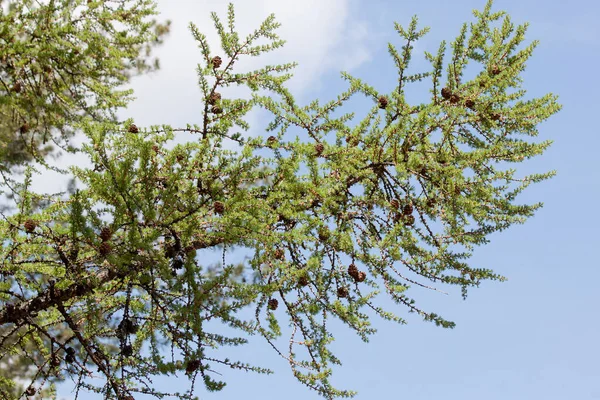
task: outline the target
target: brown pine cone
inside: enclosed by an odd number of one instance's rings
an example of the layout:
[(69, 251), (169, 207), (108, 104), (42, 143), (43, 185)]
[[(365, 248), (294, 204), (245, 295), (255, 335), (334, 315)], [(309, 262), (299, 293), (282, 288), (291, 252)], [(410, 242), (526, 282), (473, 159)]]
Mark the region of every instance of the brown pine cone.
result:
[(105, 256), (109, 254), (112, 250), (112, 246), (107, 242), (102, 242), (99, 247), (99, 251), (102, 256)]
[(269, 136), (267, 139), (267, 145), (270, 146), (276, 143), (277, 142), (277, 138), (274, 136)]
[(285, 252), (283, 249), (279, 248), (277, 248), (274, 255), (275, 259), (281, 260), (285, 259)]
[(366, 278), (366, 273), (362, 271), (360, 271), (357, 276), (356, 279), (357, 282), (363, 282)]
[(218, 69), (221, 65), (222, 64), (222, 60), (221, 57), (217, 56), (216, 56), (212, 58), (211, 62), (213, 66), (214, 69)]
[(223, 203), (219, 201), (216, 201), (214, 204), (214, 210), (217, 214), (221, 214), (223, 213), (225, 208)]
[(19, 129), (20, 133), (23, 134), (27, 133), (29, 130), (29, 125), (26, 121)]
[(211, 108), (211, 112), (215, 114), (221, 114), (223, 111), (222, 107), (214, 106)]
[(29, 386), (25, 392), (25, 395), (28, 396), (33, 396), (35, 395), (37, 391), (36, 390), (33, 386)]
[(397, 199), (394, 199), (390, 200), (390, 205), (393, 209), (397, 210), (399, 207), (399, 200)]
[(466, 107), (470, 109), (474, 109), (475, 103), (472, 99), (467, 99), (464, 104), (465, 104)]
[(35, 230), (37, 226), (37, 224), (34, 220), (28, 219), (24, 224), (25, 229), (27, 233), (33, 233)]
[(403, 209), (403, 213), (404, 215), (408, 215), (412, 214), (414, 210), (413, 205), (409, 203), (409, 204), (404, 205)]
[(455, 94), (452, 94), (449, 100), (451, 104), (457, 104), (460, 100), (460, 99), (459, 95)]
[(17, 93), (20, 93), (22, 89), (22, 85), (21, 82), (17, 81), (18, 82), (15, 82), (12, 88), (13, 91)]
[(378, 98), (379, 108), (381, 109), (385, 109), (387, 106), (388, 105), (388, 101), (386, 97), (382, 96)]
[(348, 289), (344, 287), (340, 287), (339, 289), (338, 287), (337, 293), (338, 297), (343, 298), (347, 297), (348, 293)]
[(490, 73), (495, 76), (496, 75), (500, 74), (501, 70), (500, 70), (499, 66), (495, 65), (494, 64), (490, 70)]
[(278, 306), (278, 301), (279, 300), (272, 298), (268, 300), (268, 308), (271, 310), (276, 310)]
[(441, 89), (441, 94), (443, 98), (447, 100), (451, 98), (452, 93), (450, 89), (446, 87), (445, 87)]
[(138, 127), (134, 124), (131, 124), (128, 128), (128, 132), (130, 133), (134, 133), (134, 134), (139, 132), (139, 131)]
[(213, 105), (215, 105), (220, 99), (221, 101), (221, 94), (217, 92), (212, 92), (208, 100), (208, 104)]
[(191, 373), (197, 370), (200, 366), (200, 360), (196, 360), (189, 360), (186, 366), (186, 373)]
[(308, 280), (307, 276), (304, 275), (299, 278), (298, 283), (301, 286), (307, 286), (309, 284), (309, 280)]
[(315, 146), (315, 150), (317, 155), (320, 156), (322, 153), (324, 149), (324, 145), (321, 143), (317, 143)]
[(415, 221), (415, 217), (412, 215), (407, 215), (405, 218), (404, 226), (410, 226), (414, 225)]
[(100, 237), (103, 242), (107, 241), (111, 238), (112, 234), (112, 230), (108, 227), (103, 227), (100, 233)]
[(355, 279), (357, 279), (359, 271), (354, 263), (350, 264), (347, 271), (349, 275)]

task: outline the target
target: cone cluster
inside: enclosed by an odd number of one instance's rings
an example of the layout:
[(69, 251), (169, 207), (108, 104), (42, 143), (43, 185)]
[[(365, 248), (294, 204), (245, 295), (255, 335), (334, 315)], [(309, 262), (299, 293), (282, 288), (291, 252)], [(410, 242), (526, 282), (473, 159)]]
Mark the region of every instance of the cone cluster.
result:
[(366, 278), (366, 273), (362, 271), (359, 271), (355, 264), (353, 262), (348, 268), (348, 274), (357, 282), (363, 282)]

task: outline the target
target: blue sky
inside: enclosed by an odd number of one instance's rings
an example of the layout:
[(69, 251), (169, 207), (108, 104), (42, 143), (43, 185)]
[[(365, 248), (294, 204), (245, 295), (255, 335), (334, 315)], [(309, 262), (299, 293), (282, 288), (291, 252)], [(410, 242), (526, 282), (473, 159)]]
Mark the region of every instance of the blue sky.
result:
[[(554, 145), (542, 156), (521, 164), (521, 174), (557, 170), (557, 177), (529, 188), (518, 200), (529, 203), (544, 201), (544, 207), (526, 223), (491, 236), (491, 243), (477, 250), (470, 264), (492, 269), (508, 278), (507, 283), (485, 282), (464, 301), (455, 289), (447, 295), (411, 288), (409, 293), (415, 296), (423, 307), (456, 322), (456, 329), (446, 330), (427, 323), (381, 295), (378, 304), (409, 321), (402, 326), (373, 317), (372, 324), (378, 331), (367, 344), (338, 322), (327, 325), (336, 338), (331, 348), (344, 364), (334, 369), (332, 381), (338, 388), (358, 390), (357, 399), (463, 400), (480, 399), (600, 399), (600, 323), (598, 319), (600, 270), (593, 254), (599, 247), (597, 202), (600, 195), (600, 180), (594, 164), (600, 145), (597, 116), (600, 111), (598, 69), (600, 62), (599, 2), (587, 1), (496, 0), (494, 8), (508, 11), (515, 23), (531, 22), (527, 38), (541, 41), (524, 74), (528, 98), (551, 92), (558, 94), (564, 109), (540, 127), (540, 139), (554, 139)], [(290, 42), (268, 60), (273, 63), (300, 62), (295, 78), (289, 84), (302, 105), (315, 98), (329, 100), (346, 88), (338, 73), (344, 69), (381, 90), (391, 90), (395, 82), (393, 63), (387, 52), (387, 41), (402, 46), (393, 28), (394, 21), (406, 26), (414, 14), (431, 29), (413, 57), (418, 66), (423, 50), (435, 52), (441, 39), (453, 40), (463, 22), (473, 21), (471, 10), (484, 8), (485, 0), (380, 1), (316, 0), (235, 2), (239, 29), (243, 34), (254, 28), (272, 11), (282, 23), (281, 37)], [(201, 56), (186, 26), (191, 19), (217, 48), (216, 36), (208, 17), (211, 10), (225, 16), (226, 1), (160, 1), (158, 10), (173, 21), (173, 32), (158, 53), (163, 69), (152, 76), (137, 78), (132, 85), (138, 98), (122, 116), (134, 118), (139, 127), (162, 122), (182, 126), (200, 121), (201, 100), (194, 69)], [(308, 400), (321, 398), (296, 381), (286, 361), (280, 358), (261, 337), (252, 337), (248, 345), (215, 353), (276, 371), (273, 376), (219, 369), (228, 385), (221, 393), (207, 393), (200, 384), (196, 392), (202, 400), (245, 398)], [(184, 390), (186, 379), (155, 379), (157, 389)], [(262, 135), (260, 128), (267, 124), (266, 113), (256, 112), (251, 115), (252, 135)], [(58, 394), (70, 399), (72, 384), (60, 385)], [(251, 67), (268, 63), (259, 59)], [(229, 261), (241, 258), (238, 252)]]

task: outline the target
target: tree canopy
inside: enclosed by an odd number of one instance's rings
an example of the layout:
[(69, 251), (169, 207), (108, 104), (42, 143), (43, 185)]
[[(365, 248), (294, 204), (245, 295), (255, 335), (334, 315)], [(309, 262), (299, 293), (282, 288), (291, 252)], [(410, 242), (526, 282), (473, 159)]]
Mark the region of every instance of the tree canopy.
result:
[[(397, 82), (383, 93), (344, 71), (348, 89), (329, 102), (299, 105), (285, 85), (295, 64), (290, 63), (241, 72), (234, 69), (239, 58), (258, 56), (285, 44), (274, 32), (279, 25), (272, 14), (253, 32), (243, 37), (235, 29), (234, 7), (230, 3), (226, 21), (211, 13), (223, 49), (212, 51), (205, 37), (192, 23), (189, 27), (203, 54), (197, 73), (204, 100), (202, 124), (179, 129), (167, 125), (139, 127), (132, 121), (80, 119), (72, 123), (89, 140), (79, 151), (87, 155), (94, 166), (68, 168), (80, 187), (71, 195), (45, 195), (31, 191), (32, 166), (26, 166), (23, 181), (3, 179), (2, 190), (13, 195), (16, 212), (1, 219), (0, 316), (0, 358), (22, 353), (31, 358), (37, 371), (25, 393), (30, 395), (63, 374), (78, 376), (78, 387), (115, 399), (133, 399), (137, 392), (162, 397), (147, 377), (184, 373), (192, 379), (188, 391), (167, 394), (183, 399), (193, 397), (197, 375), (209, 391), (222, 390), (226, 382), (213, 378), (219, 366), (271, 374), (269, 369), (219, 357), (220, 346), (245, 344), (247, 335), (261, 335), (289, 364), (296, 379), (326, 398), (350, 397), (355, 393), (330, 385), (331, 365), (342, 363), (327, 347), (336, 333), (327, 330), (327, 319), (335, 316), (366, 341), (375, 331), (363, 309), (368, 308), (383, 318), (405, 324), (405, 319), (376, 305), (375, 297), (382, 289), (398, 304), (445, 329), (455, 324), (420, 306), (409, 295), (410, 287), (460, 286), (464, 295), (483, 281), (505, 279), (489, 269), (471, 267), (467, 261), (476, 246), (487, 243), (489, 235), (530, 218), (542, 204), (520, 204), (516, 196), (532, 183), (552, 177), (552, 172), (519, 177), (513, 164), (543, 153), (550, 141), (536, 142), (537, 126), (561, 108), (553, 94), (527, 100), (520, 75), (538, 42), (524, 43), (527, 24), (515, 26), (505, 12), (492, 12), (491, 0), (449, 45), (443, 41), (435, 53), (425, 53), (431, 69), (415, 74), (408, 73), (415, 43), (427, 33), (415, 16), (407, 27), (394, 24), (402, 42), (401, 50), (389, 43), (389, 52), (398, 72)], [(265, 137), (245, 136), (236, 130), (251, 128), (243, 117), (255, 106), (273, 114)], [(354, 113), (333, 116), (357, 93), (373, 101), (364, 119), (354, 122)], [(409, 105), (404, 95), (407, 85), (419, 81), (431, 82), (429, 102)], [(241, 264), (227, 263), (224, 249), (235, 246), (253, 250), (253, 257)], [(226, 98), (219, 90), (234, 84), (252, 89), (251, 99)], [(201, 254), (215, 248), (224, 250), (220, 269), (202, 265)], [(227, 337), (206, 326), (212, 318), (240, 331), (242, 337)], [(293, 334), (285, 351), (277, 345), (283, 318), (289, 321)], [(184, 132), (195, 134), (195, 140), (172, 145), (177, 135)], [(251, 306), (255, 318), (243, 321), (237, 313)], [(86, 378), (100, 374), (106, 383), (98, 388)], [(306, 133), (304, 139), (290, 137), (290, 127)], [(225, 140), (239, 145), (239, 151), (222, 149)], [(0, 384), (11, 386), (11, 380), (0, 377)], [(245, 279), (233, 279), (240, 270)]]
[(33, 159), (42, 162), (44, 158), (55, 146), (73, 152), (67, 140), (74, 135), (74, 125), (83, 118), (108, 119), (114, 120), (114, 110), (126, 106), (131, 99), (132, 91), (119, 88), (134, 75), (159, 68), (158, 60), (149, 58), (153, 46), (161, 43), (169, 29), (169, 21), (162, 23), (147, 18), (156, 14), (154, 0), (142, 0), (113, 2), (78, 0), (51, 0), (46, 3), (30, 0), (0, 2), (0, 122), (0, 158), (3, 170)]

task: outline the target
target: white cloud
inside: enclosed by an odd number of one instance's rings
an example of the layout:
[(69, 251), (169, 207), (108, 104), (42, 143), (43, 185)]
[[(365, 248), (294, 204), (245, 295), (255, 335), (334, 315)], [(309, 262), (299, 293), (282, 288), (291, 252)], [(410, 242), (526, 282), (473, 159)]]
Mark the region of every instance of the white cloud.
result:
[[(250, 1), (234, 0), (236, 19), (236, 29), (242, 38), (254, 31), (269, 14), (274, 13), (277, 21), (282, 24), (275, 32), (287, 42), (284, 47), (254, 58), (240, 59), (237, 65), (240, 71), (247, 71), (268, 65), (298, 62), (299, 66), (293, 70), (294, 76), (288, 83), (288, 87), (301, 103), (312, 101), (311, 91), (319, 89), (327, 83), (320, 80), (326, 72), (351, 71), (369, 60), (371, 55), (368, 23), (360, 19), (359, 13), (350, 9), (350, 0), (305, 0), (301, 2), (289, 0), (264, 0)], [(145, 127), (156, 124), (167, 124), (177, 127), (183, 127), (187, 124), (201, 124), (203, 107), (202, 95), (197, 83), (196, 66), (202, 59), (201, 53), (189, 30), (189, 22), (193, 22), (207, 38), (213, 54), (221, 55), (225, 59), (210, 13), (215, 10), (226, 27), (227, 19), (227, 2), (211, 0), (158, 0), (159, 20), (172, 19), (171, 31), (164, 44), (153, 52), (160, 59), (161, 69), (156, 73), (134, 78), (131, 85), (135, 92), (136, 99), (128, 108), (119, 113), (120, 119), (133, 118), (138, 126)], [(34, 178), (34, 189), (44, 192), (57, 192), (66, 188), (66, 179), (55, 173), (49, 172)], [(266, 113), (256, 110), (248, 114), (246, 119), (252, 128), (247, 134), (252, 136), (263, 134)], [(61, 167), (85, 162), (81, 155), (64, 154), (58, 161), (48, 161)], [(222, 91), (225, 96), (249, 97), (249, 90), (240, 88), (227, 88)]]
[[(369, 60), (368, 30), (365, 22), (350, 14), (349, 0), (306, 0), (301, 2), (281, 0), (243, 1), (233, 1), (236, 13), (236, 28), (242, 38), (255, 29), (271, 12), (282, 25), (276, 32), (283, 39), (287, 41), (284, 47), (255, 58), (240, 59), (237, 66), (242, 72), (269, 64), (280, 64), (297, 61), (300, 65), (294, 69), (294, 76), (287, 84), (294, 95), (301, 97), (311, 90), (321, 86), (320, 78), (328, 71), (350, 70)], [(158, 123), (170, 123), (199, 122), (201, 115), (201, 93), (197, 85), (196, 66), (201, 60), (201, 54), (187, 27), (191, 21), (206, 35), (213, 53), (223, 56), (219, 39), (210, 16), (211, 11), (216, 11), (222, 21), (226, 24), (227, 2), (203, 1), (163, 1), (158, 2), (162, 17), (173, 20), (172, 32), (163, 45), (156, 53), (161, 61), (161, 70), (155, 74), (134, 79), (133, 86), (137, 99), (122, 115), (132, 116), (143, 125)], [(232, 89), (228, 93), (241, 97), (245, 91)]]

